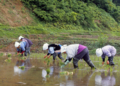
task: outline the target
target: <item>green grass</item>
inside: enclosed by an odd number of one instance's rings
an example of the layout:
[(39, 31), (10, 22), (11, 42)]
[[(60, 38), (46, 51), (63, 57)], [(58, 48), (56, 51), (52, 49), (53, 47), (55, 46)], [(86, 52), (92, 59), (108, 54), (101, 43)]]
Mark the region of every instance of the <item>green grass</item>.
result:
[[(84, 35), (90, 35), (97, 36), (103, 34), (104, 36), (104, 34), (108, 35), (108, 34), (112, 36), (120, 36), (120, 33), (116, 30), (115, 32), (111, 31), (103, 30), (105, 31), (94, 31), (84, 30), (84, 28), (81, 28), (77, 29), (78, 26), (71, 25), (76, 29), (73, 29), (73, 28), (66, 30), (68, 29), (63, 28), (65, 29), (60, 29), (51, 24), (49, 26), (48, 22), (47, 24), (39, 23), (38, 25), (34, 26), (29, 26), (13, 27), (1, 25), (0, 27), (1, 35), (0, 33), (0, 38), (6, 37), (7, 38), (16, 38), (20, 35), (25, 35), (27, 34), (28, 36), (32, 34), (44, 34), (58, 36), (66, 36), (66, 40), (67, 38), (67, 36)], [(112, 34), (109, 34), (110, 33)]]
[(5, 54), (1, 53), (0, 52), (0, 56), (3, 56)]
[[(108, 44), (110, 44), (116, 47), (118, 51), (118, 54), (120, 54), (119, 51), (120, 51), (119, 46), (120, 40), (112, 38), (110, 37), (115, 37), (119, 38), (120, 34), (120, 32), (118, 31), (106, 31), (108, 30), (102, 31), (91, 31), (85, 30), (82, 28), (77, 29), (78, 26), (74, 26), (73, 24), (74, 29), (60, 29), (51, 24), (39, 23), (38, 25), (34, 26), (28, 26), (16, 27), (12, 27), (1, 25), (0, 28), (1, 33), (0, 36), (0, 49), (1, 49), (16, 41), (18, 41), (18, 37), (21, 35), (28, 39), (30, 38), (34, 44), (32, 47), (36, 47), (38, 42), (40, 45), (38, 51), (42, 52), (42, 44), (44, 44), (46, 42), (50, 44), (51, 43), (65, 44), (69, 45), (70, 44), (74, 44), (79, 43), (84, 45), (87, 46), (90, 51), (90, 54), (94, 54), (96, 48), (97, 49), (98, 47), (102, 47)], [(35, 52), (35, 50), (32, 50), (32, 52)]]
[[(90, 58), (92, 62), (93, 62), (99, 72), (101, 70), (106, 70), (106, 72), (109, 68), (111, 72), (112, 71), (114, 70), (115, 71), (119, 71), (120, 70), (119, 65), (120, 67), (120, 57), (119, 59), (120, 56), (115, 56), (113, 60), (113, 61), (115, 64), (115, 66), (114, 67), (109, 65), (107, 65), (107, 63), (108, 57), (106, 57), (104, 64), (103, 66), (102, 63), (102, 58), (100, 57), (95, 56), (95, 53), (94, 55), (90, 55)], [(53, 60), (53, 59), (52, 55), (49, 59), (47, 58), (43, 58), (46, 54), (41, 53), (37, 54), (39, 53), (35, 53), (31, 54), (30, 58), (40, 58), (41, 61), (43, 61), (43, 64), (45, 60), (47, 67), (49, 67)], [(82, 69), (87, 69), (85, 68), (89, 69), (87, 68), (91, 69), (84, 60), (80, 60), (78, 63), (79, 68)], [(73, 65), (72, 60), (70, 63), (65, 66), (65, 68), (69, 68), (73, 67)], [(57, 56), (56, 63), (59, 62), (59, 66), (61, 66), (63, 63)], [(62, 54), (63, 58), (66, 59), (66, 54)]]

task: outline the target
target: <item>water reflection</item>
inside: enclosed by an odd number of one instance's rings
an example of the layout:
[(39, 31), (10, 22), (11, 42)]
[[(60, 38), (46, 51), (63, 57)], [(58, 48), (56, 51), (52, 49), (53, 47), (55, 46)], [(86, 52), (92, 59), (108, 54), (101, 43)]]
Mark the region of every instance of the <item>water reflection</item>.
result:
[[(74, 73), (73, 80), (75, 80), (75, 85), (76, 86), (82, 85), (87, 86), (88, 86), (89, 82), (89, 81), (94, 73), (94, 71), (90, 70), (85, 74), (85, 76), (83, 77), (81, 77), (76, 74), (78, 73)], [(85, 72), (86, 71), (83, 71), (83, 75)], [(76, 79), (77, 76), (77, 80), (74, 79)]]
[[(16, 65), (14, 67), (14, 72), (15, 76), (16, 74), (20, 74), (26, 72), (29, 68), (30, 70), (31, 66), (30, 59), (25, 59), (27, 60), (17, 60)], [(19, 67), (24, 67), (22, 68)]]
[[(16, 61), (16, 59), (12, 60), (13, 61), (10, 63), (8, 63), (4, 62), (4, 65), (1, 60), (1, 64), (3, 64), (3, 67), (1, 67), (1, 73), (2, 73), (0, 77), (0, 82), (1, 86), (23, 86), (24, 82), (25, 83), (27, 84), (24, 86), (114, 86), (112, 85), (119, 86), (120, 84), (119, 80), (120, 78), (120, 73), (118, 72), (110, 73), (102, 70), (98, 71), (94, 70), (83, 70), (79, 69), (75, 70), (69, 69), (66, 68), (61, 70), (61, 69), (58, 64), (51, 64), (48, 66), (44, 66), (43, 61), (44, 60), (33, 59), (29, 61), (29, 59), (27, 59), (25, 63), (25, 60), (24, 62), (20, 60), (21, 61)], [(25, 68), (26, 69), (22, 70), (18, 68), (20, 66), (25, 66)], [(50, 69), (48, 76), (47, 74), (47, 69)], [(35, 66), (33, 69), (33, 65), (35, 65)], [(64, 73), (65, 71), (69, 73), (65, 73)], [(72, 74), (69, 72), (73, 72), (73, 74)], [(116, 74), (118, 75), (114, 75), (114, 73)], [(13, 62), (14, 62), (14, 64), (12, 63)], [(102, 71), (104, 72), (99, 72)], [(39, 68), (40, 67), (42, 68)], [(15, 75), (16, 74), (18, 75)]]
[[(54, 63), (52, 67), (51, 65), (49, 68), (45, 70), (46, 69), (42, 69), (42, 76), (44, 81), (46, 81), (46, 76), (48, 78), (52, 77), (53, 78), (60, 78), (60, 67), (55, 65)], [(49, 74), (47, 74), (47, 72), (49, 69)]]
[(49, 72), (50, 77), (59, 78), (60, 78), (60, 67), (54, 65), (50, 67), (50, 74)]
[(66, 75), (67, 79), (66, 77), (66, 82), (64, 83), (60, 83), (60, 86), (88, 86), (89, 82), (90, 79), (94, 72), (90, 70), (90, 71), (86, 73), (84, 77), (78, 75), (79, 71), (77, 70), (76, 70), (73, 75), (72, 78), (70, 76)]
[(113, 71), (112, 75), (110, 75), (110, 71), (109, 70), (106, 76), (104, 71), (100, 73), (102, 74), (100, 75), (96, 75), (95, 80), (95, 85), (98, 86), (114, 86), (116, 84), (116, 80), (114, 76), (115, 73)]
[(47, 72), (44, 68), (42, 71), (43, 82), (44, 81), (46, 81)]

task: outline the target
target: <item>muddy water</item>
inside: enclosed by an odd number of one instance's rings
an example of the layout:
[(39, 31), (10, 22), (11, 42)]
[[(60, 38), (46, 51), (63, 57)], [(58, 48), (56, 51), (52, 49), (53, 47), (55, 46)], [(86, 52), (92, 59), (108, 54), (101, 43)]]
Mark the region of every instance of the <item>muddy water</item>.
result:
[[(82, 68), (84, 69), (73, 70), (73, 68), (72, 64), (68, 66), (61, 70), (59, 67), (57, 61), (55, 64), (51, 63), (48, 66), (43, 60), (39, 59), (32, 59), (30, 58), (26, 60), (22, 60), (12, 59), (11, 63), (8, 63), (4, 61), (6, 59), (2, 58), (4, 59), (0, 59), (0, 86), (120, 86), (120, 75), (119, 71), (117, 72), (102, 71), (94, 70), (91, 71), (88, 67), (88, 69)], [(48, 76), (46, 71), (49, 67), (50, 71), (49, 75)], [(20, 69), (19, 66), (25, 66), (25, 68), (24, 69)], [(68, 73), (62, 73), (60, 72), (65, 72), (63, 71), (68, 71)], [(71, 75), (70, 73), (71, 71)], [(73, 71), (73, 75), (72, 73)]]

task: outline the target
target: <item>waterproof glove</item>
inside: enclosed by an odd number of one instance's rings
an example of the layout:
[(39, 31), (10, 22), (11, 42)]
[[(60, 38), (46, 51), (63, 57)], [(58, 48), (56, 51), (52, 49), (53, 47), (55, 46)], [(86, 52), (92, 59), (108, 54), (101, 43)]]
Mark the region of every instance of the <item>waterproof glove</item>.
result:
[(68, 60), (63, 64), (67, 65), (70, 61)]
[(66, 65), (64, 64), (60, 66), (62, 67), (60, 68), (62, 68)]
[(109, 65), (109, 61), (107, 61), (108, 66)]
[(61, 68), (62, 68), (70, 62), (69, 60), (66, 60), (62, 66), (61, 64)]

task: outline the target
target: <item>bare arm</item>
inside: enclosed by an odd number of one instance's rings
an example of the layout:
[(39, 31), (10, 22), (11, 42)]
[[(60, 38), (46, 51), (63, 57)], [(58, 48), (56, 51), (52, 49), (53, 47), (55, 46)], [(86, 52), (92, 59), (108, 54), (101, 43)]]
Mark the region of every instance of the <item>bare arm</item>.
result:
[(46, 55), (43, 57), (46, 58), (48, 56)]
[(44, 58), (48, 57), (46, 58), (48, 58), (52, 55), (45, 55)]
[(50, 56), (52, 55), (48, 55), (48, 59)]
[(53, 52), (57, 52), (55, 53), (61, 52), (61, 50), (57, 50)]

